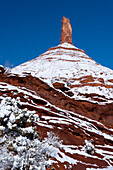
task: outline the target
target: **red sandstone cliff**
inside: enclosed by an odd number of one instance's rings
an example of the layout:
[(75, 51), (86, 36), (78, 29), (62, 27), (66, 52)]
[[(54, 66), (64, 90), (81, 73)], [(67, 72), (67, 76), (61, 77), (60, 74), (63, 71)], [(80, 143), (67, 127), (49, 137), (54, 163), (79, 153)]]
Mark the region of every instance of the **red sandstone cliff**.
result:
[[(72, 41), (71, 26), (68, 18), (63, 17), (62, 23), (61, 44), (56, 47), (50, 49), (42, 55), (15, 68), (8, 74), (4, 73), (3, 67), (0, 67), (0, 92), (1, 100), (7, 96), (13, 98), (20, 97), (22, 104), (22, 108), (26, 107), (30, 110), (35, 110), (40, 118), (39, 122), (37, 125), (37, 129), (40, 136), (42, 138), (47, 135), (47, 131), (52, 131), (59, 136), (62, 141), (63, 139), (63, 145), (61, 150), (59, 150), (59, 154), (51, 158), (55, 161), (52, 166), (54, 169), (59, 170), (69, 169), (76, 170), (84, 170), (87, 168), (102, 168), (110, 166), (113, 166), (113, 77), (113, 70), (111, 70), (98, 64), (88, 56), (87, 56), (83, 50), (79, 49), (72, 45)], [(86, 144), (85, 142), (92, 140), (94, 147), (94, 154), (85, 153), (83, 149)]]

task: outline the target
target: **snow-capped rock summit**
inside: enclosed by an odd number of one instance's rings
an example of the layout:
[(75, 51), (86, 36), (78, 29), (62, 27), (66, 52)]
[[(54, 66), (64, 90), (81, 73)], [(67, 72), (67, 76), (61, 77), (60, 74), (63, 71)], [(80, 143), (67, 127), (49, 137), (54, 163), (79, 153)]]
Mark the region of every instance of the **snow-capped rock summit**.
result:
[(74, 95), (71, 97), (77, 100), (85, 100), (89, 101), (93, 103), (105, 104), (106, 103), (112, 103), (113, 101), (113, 70), (112, 70), (101, 65), (97, 63), (91, 58), (87, 55), (86, 56), (85, 52), (82, 50), (69, 43), (65, 42), (55, 47), (51, 48), (46, 52), (35, 59), (32, 60), (22, 64), (12, 69), (12, 73), (17, 74), (21, 76), (25, 74), (26, 73), (30, 73), (33, 77), (37, 77), (48, 83), (49, 85), (53, 87), (53, 82), (57, 81), (65, 84), (65, 87), (68, 83), (68, 87)]
[[(102, 66), (89, 57), (84, 51), (76, 47), (72, 43), (72, 30), (69, 19), (63, 17), (61, 33), (61, 42), (58, 46), (50, 48), (46, 52), (34, 59), (18, 66), (7, 72), (1, 66), (0, 70), (0, 93), (1, 107), (6, 111), (0, 115), (1, 130), (5, 127), (9, 133), (12, 129), (7, 129), (9, 126), (12, 128), (11, 124), (12, 118), (8, 124), (7, 112), (15, 118), (14, 122), (12, 123), (14, 127), (13, 134), (19, 128), (15, 126), (15, 122), (22, 130), (23, 126), (23, 121), (26, 129), (28, 130), (30, 125), (35, 126), (39, 136), (38, 143), (42, 141), (46, 141), (45, 137), (47, 136), (48, 132), (53, 132), (62, 141), (58, 142), (58, 147), (53, 141), (48, 141), (42, 144), (45, 145), (46, 163), (45, 165), (43, 161), (43, 165), (46, 169), (65, 170), (69, 169), (76, 170), (83, 170), (93, 168), (93, 169), (111, 167), (113, 166), (113, 70)], [(8, 96), (13, 101), (19, 97), (19, 107), (17, 103), (16, 106), (19, 111), (19, 116), (17, 112), (9, 111), (10, 105), (9, 98), (7, 107), (7, 100)], [(23, 113), (23, 119), (17, 121), (16, 117), (22, 117)], [(29, 123), (26, 123), (25, 119), (31, 120), (33, 121)], [(38, 119), (35, 122), (36, 114), (38, 115)], [(32, 161), (37, 162), (34, 156)], [(57, 137), (52, 137), (56, 141)], [(26, 136), (26, 140), (28, 140), (28, 136)], [(32, 147), (37, 145), (34, 143)], [(32, 120), (32, 113), (34, 117)], [(31, 139), (33, 144), (33, 137)], [(32, 130), (31, 126), (29, 130)], [(25, 134), (25, 129), (23, 129), (23, 130)], [(28, 111), (25, 110), (26, 107)], [(36, 155), (37, 151), (35, 151)]]

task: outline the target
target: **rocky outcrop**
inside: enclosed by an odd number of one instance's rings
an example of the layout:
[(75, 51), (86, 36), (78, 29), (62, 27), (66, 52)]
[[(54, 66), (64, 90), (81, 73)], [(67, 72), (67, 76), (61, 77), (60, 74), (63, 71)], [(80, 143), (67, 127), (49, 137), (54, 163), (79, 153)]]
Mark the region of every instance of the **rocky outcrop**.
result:
[(60, 38), (61, 43), (62, 43), (66, 42), (72, 44), (72, 30), (70, 22), (68, 18), (64, 17), (63, 16), (62, 23), (61, 36), (61, 40)]
[[(87, 56), (83, 50), (79, 49), (72, 45), (72, 41), (71, 26), (68, 18), (63, 17), (62, 23), (61, 44), (56, 47), (51, 48), (46, 52), (35, 59), (27, 62), (11, 70), (11, 72), (6, 72), (2, 66), (0, 66), (0, 100), (7, 97), (15, 98), (20, 97), (21, 104), (20, 109), (26, 108), (31, 111), (35, 110), (39, 117), (39, 121), (36, 125), (40, 139), (42, 139), (46, 136), (48, 131), (54, 132), (63, 141), (62, 148), (59, 149), (58, 154), (53, 156), (53, 165), (47, 169), (63, 170), (67, 169), (78, 170), (84, 170), (87, 168), (102, 168), (110, 166), (113, 166), (113, 95), (113, 71), (98, 64), (88, 56)], [(93, 143), (87, 146), (87, 142)]]
[[(63, 147), (59, 154), (59, 159), (53, 158), (56, 163), (52, 164), (55, 170), (62, 170), (70, 168), (84, 170), (88, 167), (95, 167), (100, 168), (109, 166), (109, 164), (113, 166), (112, 158), (108, 155), (113, 153), (112, 144), (113, 140), (112, 137), (113, 133), (112, 128), (113, 128), (112, 119), (113, 111), (112, 113), (113, 108), (113, 104), (109, 104), (103, 105), (96, 104), (86, 101), (78, 100), (78, 101), (71, 98), (64, 94), (69, 90), (65, 85), (58, 82), (54, 83), (54, 88), (49, 86), (48, 84), (38, 78), (26, 74), (26, 76), (22, 77), (15, 75), (0, 73), (0, 89), (1, 87), (0, 96), (2, 97), (6, 97), (10, 96), (12, 98), (20, 97), (21, 103), (21, 108), (27, 108), (32, 111), (35, 110), (38, 115), (39, 115), (40, 119), (39, 123), (37, 124), (37, 128), (40, 138), (44, 138), (49, 130), (58, 135), (63, 142)], [(93, 155), (87, 154), (84, 153), (83, 149), (85, 145), (85, 140), (89, 141), (92, 139), (95, 150)], [(107, 155), (110, 159), (105, 160)], [(102, 154), (106, 151), (106, 155)], [(61, 156), (65, 155), (65, 158)], [(107, 148), (109, 145), (109, 149)]]
[[(0, 82), (3, 82), (8, 84), (11, 85), (23, 88), (23, 87), (27, 89), (32, 90), (38, 94), (41, 97), (52, 104), (62, 109), (74, 112), (75, 113), (77, 113), (83, 116), (87, 116), (87, 117), (100, 122), (104, 124), (108, 127), (109, 127), (113, 128), (113, 120), (112, 122), (113, 116), (113, 102), (112, 104), (107, 103), (106, 105), (101, 105), (87, 101), (83, 100), (76, 100), (70, 97), (71, 96), (75, 95), (68, 92), (70, 92), (70, 89), (65, 86), (65, 84), (60, 83), (56, 81), (57, 82), (53, 83), (54, 88), (51, 87), (46, 83), (38, 78), (34, 77), (30, 76), (32, 75), (27, 75), (24, 77), (18, 77), (17, 75), (13, 75), (13, 76), (9, 74), (8, 75), (1, 73), (0, 74)], [(6, 95), (14, 97), (13, 96), (13, 92), (11, 95), (11, 91), (7, 90), (0, 91), (1, 95), (8, 94)], [(23, 99), (23, 97), (22, 93), (17, 94), (24, 100)], [(92, 94), (88, 96), (91, 98), (92, 96)], [(3, 85), (4, 87), (5, 89), (5, 85)]]

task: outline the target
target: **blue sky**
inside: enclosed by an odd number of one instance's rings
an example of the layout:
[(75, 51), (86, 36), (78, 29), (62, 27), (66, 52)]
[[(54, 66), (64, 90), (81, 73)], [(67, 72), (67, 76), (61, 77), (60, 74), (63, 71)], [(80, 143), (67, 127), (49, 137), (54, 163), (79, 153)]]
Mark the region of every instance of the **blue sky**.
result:
[(0, 0), (0, 64), (4, 65), (9, 62), (10, 65), (16, 66), (22, 63), (35, 58), (44, 52), (51, 47), (56, 46), (60, 43), (61, 29), (61, 21), (63, 16), (68, 17), (70, 20), (72, 27), (72, 34), (73, 44), (77, 47), (85, 50), (88, 55), (92, 58), (99, 63), (112, 69), (113, 69), (113, 0), (39, 0)]

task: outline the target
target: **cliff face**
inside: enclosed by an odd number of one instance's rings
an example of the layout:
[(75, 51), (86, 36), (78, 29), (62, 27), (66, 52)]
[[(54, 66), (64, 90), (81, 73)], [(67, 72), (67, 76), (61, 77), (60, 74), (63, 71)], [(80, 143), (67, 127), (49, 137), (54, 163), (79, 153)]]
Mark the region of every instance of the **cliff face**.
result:
[[(67, 26), (62, 26), (62, 31), (66, 27), (68, 31), (64, 31), (61, 35), (61, 44), (56, 47), (50, 48), (47, 52), (36, 58), (12, 69), (10, 73), (4, 73), (3, 67), (0, 67), (0, 92), (1, 100), (8, 96), (15, 98), (19, 96), (22, 103), (22, 108), (27, 108), (30, 110), (35, 110), (40, 118), (39, 122), (37, 124), (37, 130), (41, 138), (45, 138), (47, 131), (51, 131), (58, 135), (63, 142), (62, 148), (59, 150), (58, 154), (53, 156), (54, 163), (53, 163), (52, 167), (57, 170), (69, 169), (78, 170), (84, 170), (87, 168), (102, 168), (110, 166), (113, 166), (113, 71), (97, 63), (88, 56), (87, 56), (83, 50), (79, 49), (72, 45), (71, 28), (69, 20), (63, 19), (62, 23)], [(65, 38), (64, 33), (70, 37), (69, 39)], [(86, 148), (91, 146), (92, 150), (88, 149)], [(94, 152), (92, 146), (94, 146)]]

